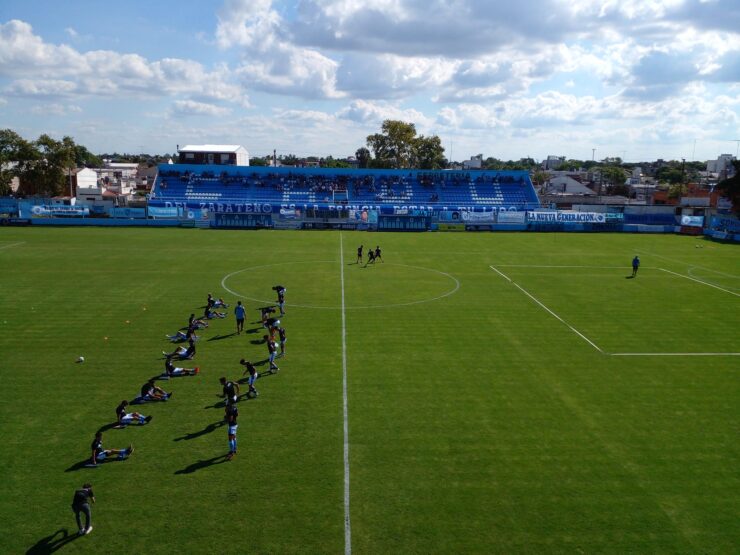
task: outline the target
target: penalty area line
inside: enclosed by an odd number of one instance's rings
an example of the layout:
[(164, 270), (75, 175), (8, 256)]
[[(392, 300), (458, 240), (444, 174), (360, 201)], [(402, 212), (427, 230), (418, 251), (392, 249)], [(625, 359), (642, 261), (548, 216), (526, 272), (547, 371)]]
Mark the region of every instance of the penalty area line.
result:
[(736, 296), (740, 297), (740, 294), (710, 283), (705, 281), (700, 280), (693, 277), (688, 276), (662, 268), (657, 268), (660, 270), (667, 273), (705, 285), (719, 290), (730, 294)]
[(610, 353), (609, 356), (740, 356), (740, 353), (720, 352), (708, 352), (704, 353), (696, 352), (685, 352), (683, 353)]
[(16, 242), (14, 243), (9, 244), (1, 246), (0, 245), (0, 250), (2, 250), (18, 246), (25, 244), (25, 242)]
[(522, 287), (512, 280), (506, 275), (494, 267), (492, 266), (488, 266), (493, 270), (509, 281), (513, 285), (516, 287), (541, 307), (566, 326), (600, 353), (605, 354), (603, 350), (586, 336), (571, 325)]

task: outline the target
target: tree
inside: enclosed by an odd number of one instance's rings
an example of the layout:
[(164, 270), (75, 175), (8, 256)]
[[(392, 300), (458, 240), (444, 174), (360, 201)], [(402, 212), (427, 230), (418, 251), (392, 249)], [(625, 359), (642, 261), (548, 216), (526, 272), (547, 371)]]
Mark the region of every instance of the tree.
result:
[(717, 189), (722, 193), (724, 197), (729, 199), (732, 203), (734, 212), (740, 216), (740, 161), (732, 161), (735, 171), (735, 175), (731, 178), (725, 179), (717, 185)]
[(265, 158), (259, 157), (252, 157), (250, 160), (250, 165), (253, 166), (265, 166), (269, 165), (266, 159), (266, 156)]
[(345, 160), (335, 159), (331, 156), (329, 156), (323, 160), (322, 166), (328, 168), (351, 168), (351, 165), (347, 162)]
[(74, 167), (75, 161), (76, 145), (70, 137), (64, 137), (60, 142), (45, 134), (39, 137), (19, 162), (18, 171), (20, 179), (19, 192), (24, 195), (54, 196), (66, 192), (69, 178), (69, 171)]
[(600, 168), (601, 177), (603, 182), (604, 182), (609, 186), (613, 187), (625, 184), (626, 177), (626, 173), (621, 167), (613, 166), (607, 166)]
[(382, 125), (381, 132), (368, 136), (366, 140), (368, 147), (374, 152), (374, 167), (409, 168), (412, 160), (414, 139), (416, 138), (416, 129), (414, 124), (395, 120), (385, 120)]
[(79, 145), (75, 145), (75, 161), (76, 167), (95, 167), (100, 168), (103, 164), (102, 157), (92, 154), (85, 146)]
[(413, 157), (414, 165), (420, 169), (441, 169), (446, 167), (446, 160), (444, 156), (444, 150), (439, 136), (424, 137), (423, 135), (415, 139), (412, 145), (413, 149)]
[(542, 171), (536, 171), (532, 176), (532, 181), (534, 185), (540, 186), (544, 184), (549, 178), (549, 173)]
[(358, 162), (359, 168), (364, 169), (368, 168), (371, 156), (370, 152), (366, 147), (361, 147), (355, 152), (355, 156)]
[(33, 150), (32, 146), (19, 135), (10, 129), (2, 129), (0, 132), (0, 195), (9, 195), (11, 192), (11, 183), (13, 178), (19, 176), (24, 160), (32, 154)]

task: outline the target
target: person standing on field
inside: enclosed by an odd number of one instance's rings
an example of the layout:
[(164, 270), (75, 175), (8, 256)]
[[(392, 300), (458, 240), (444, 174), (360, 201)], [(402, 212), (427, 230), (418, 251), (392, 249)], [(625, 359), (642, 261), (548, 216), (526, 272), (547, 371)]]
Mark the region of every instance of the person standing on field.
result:
[(236, 318), (237, 334), (240, 335), (243, 330), (244, 323), (245, 317), (245, 309), (241, 302), (242, 301), (238, 301), (236, 306), (234, 310), (235, 318)]
[(632, 271), (633, 269), (632, 278), (636, 277), (640, 265), (640, 261), (638, 256), (637, 255), (633, 258), (632, 263)]
[[(89, 534), (93, 529), (91, 522), (91, 511), (89, 502), (95, 503), (94, 494), (90, 483), (85, 483), (82, 488), (75, 491), (72, 503), (72, 509), (75, 514), (76, 521), (78, 528), (78, 535), (84, 535)], [(81, 518), (81, 514), (85, 514), (85, 527), (82, 526)]]

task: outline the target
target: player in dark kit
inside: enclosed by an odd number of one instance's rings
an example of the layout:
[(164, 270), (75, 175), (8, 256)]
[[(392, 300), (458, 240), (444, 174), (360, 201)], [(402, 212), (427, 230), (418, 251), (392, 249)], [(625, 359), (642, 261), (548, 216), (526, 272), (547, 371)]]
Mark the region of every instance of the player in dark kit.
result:
[(225, 421), (227, 422), (228, 430), (229, 452), (227, 456), (227, 460), (231, 460), (237, 453), (237, 443), (236, 436), (238, 425), (237, 423), (238, 411), (236, 404), (228, 404), (225, 409)]
[(150, 416), (145, 416), (137, 412), (128, 413), (127, 408), (129, 404), (127, 400), (123, 400), (116, 409), (117, 424), (116, 428), (122, 428), (134, 422), (138, 422), (141, 426), (147, 423), (153, 418)]
[[(72, 503), (72, 509), (75, 514), (77, 525), (79, 530), (77, 534), (82, 535), (90, 533), (93, 529), (91, 522), (91, 511), (89, 502), (95, 503), (95, 499), (91, 483), (85, 483), (81, 489), (75, 491)], [(82, 526), (80, 514), (85, 514), (86, 523), (84, 527)]]
[(285, 314), (284, 310), (285, 296), (286, 288), (281, 285), (277, 285), (273, 287), (277, 294), (277, 303), (279, 307), (281, 317)]
[(247, 397), (252, 398), (258, 396), (258, 392), (254, 386), (254, 384), (259, 375), (255, 366), (251, 362), (244, 359), (240, 359), (240, 364), (245, 367), (244, 375), (249, 374), (248, 382), (249, 388), (247, 395)]
[(381, 254), (381, 250), (379, 246), (376, 246), (376, 248), (374, 254), (374, 258), (376, 261), (379, 260), (382, 262), (383, 262)]
[(632, 271), (633, 269), (632, 277), (636, 277), (637, 273), (639, 269), (640, 263), (639, 257), (637, 255), (633, 258), (632, 263)]
[(277, 331), (279, 335), (280, 343), (280, 352), (279, 356), (281, 357), (285, 356), (285, 347), (287, 340), (286, 334), (286, 330), (282, 327), (277, 327)]
[(268, 350), (270, 368), (271, 372), (276, 372), (280, 369), (274, 362), (277, 352), (277, 346), (274, 340), (268, 335), (264, 335), (263, 338), (267, 344)]
[(131, 445), (126, 449), (103, 449), (102, 444), (102, 432), (97, 432), (95, 438), (91, 444), (91, 448), (92, 454), (90, 464), (96, 467), (98, 462), (103, 462), (111, 455), (117, 455), (119, 460), (123, 460), (129, 456), (133, 451), (133, 446)]
[(222, 392), (225, 399), (227, 405), (236, 404), (240, 390), (238, 383), (230, 381), (227, 381), (225, 377), (221, 377), (219, 380), (223, 387)]
[(358, 264), (361, 264), (363, 260), (363, 251), (364, 245), (360, 245), (357, 250), (357, 259), (356, 263)]
[(373, 250), (371, 249), (369, 249), (367, 255), (368, 253), (368, 258), (366, 263), (365, 266), (366, 267), (371, 263), (373, 263), (374, 265), (375, 259), (375, 255)]

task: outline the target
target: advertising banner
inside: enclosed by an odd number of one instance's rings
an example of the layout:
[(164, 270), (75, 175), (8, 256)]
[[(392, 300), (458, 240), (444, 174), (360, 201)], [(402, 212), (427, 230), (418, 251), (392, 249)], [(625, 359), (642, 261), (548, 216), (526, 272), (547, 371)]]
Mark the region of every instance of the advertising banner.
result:
[(88, 207), (80, 208), (74, 206), (60, 205), (34, 205), (30, 207), (31, 217), (76, 217), (87, 216), (91, 213)]
[(461, 212), (463, 221), (470, 224), (475, 224), (494, 223), (495, 219), (495, 213), (491, 212), (484, 213), (466, 212)]
[(691, 227), (703, 227), (704, 220), (704, 216), (681, 216), (681, 225)]
[(498, 223), (522, 224), (526, 223), (526, 212), (521, 212), (508, 211), (506, 212), (498, 212)]
[(175, 219), (179, 217), (180, 210), (176, 207), (160, 207), (148, 205), (148, 213), (149, 217), (158, 218), (170, 218)]
[(562, 211), (532, 211), (527, 213), (527, 218), (529, 222), (540, 223), (605, 223), (606, 218), (604, 213), (588, 212)]

